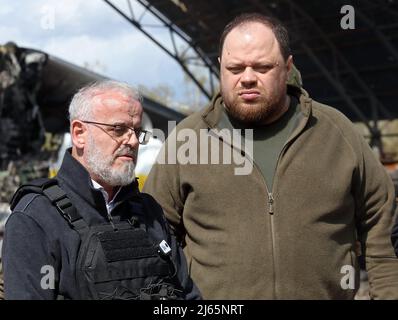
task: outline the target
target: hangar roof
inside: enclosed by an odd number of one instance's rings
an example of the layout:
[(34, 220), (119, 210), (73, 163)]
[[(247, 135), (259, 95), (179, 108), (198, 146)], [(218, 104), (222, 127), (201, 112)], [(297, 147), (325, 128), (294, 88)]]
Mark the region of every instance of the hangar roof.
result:
[[(218, 68), (217, 56), (219, 37), (225, 25), (236, 15), (243, 12), (260, 12), (274, 15), (284, 22), (290, 33), (291, 43), (295, 64), (301, 72), (305, 89), (309, 92), (314, 99), (333, 106), (342, 111), (353, 121), (363, 121), (398, 118), (398, 91), (396, 87), (398, 82), (398, 0), (329, 1), (309, 0), (294, 1), (290, 0), (199, 0), (137, 0), (150, 8), (155, 9), (172, 22), (174, 28), (179, 29), (191, 39), (191, 45), (205, 54), (214, 68)], [(355, 25), (354, 29), (342, 29), (341, 22), (348, 12), (344, 10), (343, 5), (352, 5)]]

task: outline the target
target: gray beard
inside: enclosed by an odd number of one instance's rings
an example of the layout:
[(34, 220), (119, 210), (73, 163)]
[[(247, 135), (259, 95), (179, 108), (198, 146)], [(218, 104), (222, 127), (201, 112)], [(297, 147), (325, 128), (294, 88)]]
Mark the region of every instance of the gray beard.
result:
[[(104, 157), (98, 150), (95, 146), (93, 139), (90, 136), (87, 146), (86, 150), (87, 154), (86, 162), (88, 167), (89, 172), (93, 174), (99, 178), (103, 182), (113, 187), (120, 186), (124, 186), (128, 185), (134, 181), (135, 175), (135, 165), (134, 161), (127, 162), (117, 169), (114, 169), (111, 167), (117, 156)], [(116, 155), (123, 150), (127, 147), (122, 147), (114, 154)]]

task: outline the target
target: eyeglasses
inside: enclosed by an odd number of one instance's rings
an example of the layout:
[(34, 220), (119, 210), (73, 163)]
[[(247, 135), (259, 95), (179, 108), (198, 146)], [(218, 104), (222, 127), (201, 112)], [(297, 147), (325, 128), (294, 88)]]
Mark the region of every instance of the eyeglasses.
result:
[(92, 121), (80, 120), (81, 122), (89, 124), (106, 126), (111, 128), (107, 133), (114, 139), (119, 142), (122, 142), (126, 135), (127, 133), (127, 139), (129, 140), (134, 132), (140, 144), (144, 145), (148, 143), (150, 138), (151, 132), (144, 130), (140, 128), (134, 128), (127, 126), (123, 124), (111, 124), (96, 122)]

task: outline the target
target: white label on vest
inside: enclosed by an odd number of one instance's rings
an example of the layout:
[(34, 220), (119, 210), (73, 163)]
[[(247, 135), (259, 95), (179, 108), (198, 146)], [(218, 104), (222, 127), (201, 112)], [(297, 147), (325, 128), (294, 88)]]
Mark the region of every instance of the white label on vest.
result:
[(164, 254), (168, 254), (171, 250), (170, 246), (168, 244), (165, 240), (161, 240), (163, 241), (159, 244), (159, 246)]

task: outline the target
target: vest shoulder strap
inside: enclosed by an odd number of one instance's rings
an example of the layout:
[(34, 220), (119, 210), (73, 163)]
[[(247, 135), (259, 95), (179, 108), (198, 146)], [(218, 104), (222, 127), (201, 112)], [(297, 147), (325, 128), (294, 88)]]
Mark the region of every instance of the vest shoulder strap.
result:
[(25, 196), (32, 193), (36, 194), (40, 194), (48, 198), (50, 202), (54, 205), (59, 212), (68, 222), (73, 228), (79, 227), (83, 220), (75, 207), (72, 203), (63, 189), (58, 185), (58, 181), (54, 178), (53, 179), (45, 178), (39, 178), (41, 179), (36, 179), (20, 186), (15, 193), (12, 198), (10, 202), (10, 207), (12, 211), (21, 199)]

